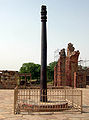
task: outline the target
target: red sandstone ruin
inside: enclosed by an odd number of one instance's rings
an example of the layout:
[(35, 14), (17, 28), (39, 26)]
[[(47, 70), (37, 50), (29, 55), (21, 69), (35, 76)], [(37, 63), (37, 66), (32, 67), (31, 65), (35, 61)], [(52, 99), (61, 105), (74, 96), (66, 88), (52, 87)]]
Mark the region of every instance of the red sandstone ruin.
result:
[[(59, 53), (60, 57), (59, 57), (57, 65), (54, 67), (54, 86), (66, 86), (75, 87), (79, 87), (78, 83), (80, 82), (81, 84), (81, 77), (78, 76), (81, 74), (84, 79), (83, 78), (84, 84), (85, 84), (86, 78), (84, 77), (85, 73), (81, 71), (81, 72), (78, 71), (78, 58), (80, 53), (77, 49), (77, 51), (73, 51), (76, 49), (73, 47), (73, 44), (69, 43), (67, 49), (67, 54), (66, 56), (65, 49), (62, 49)], [(86, 86), (84, 85), (83, 85), (84, 88)]]

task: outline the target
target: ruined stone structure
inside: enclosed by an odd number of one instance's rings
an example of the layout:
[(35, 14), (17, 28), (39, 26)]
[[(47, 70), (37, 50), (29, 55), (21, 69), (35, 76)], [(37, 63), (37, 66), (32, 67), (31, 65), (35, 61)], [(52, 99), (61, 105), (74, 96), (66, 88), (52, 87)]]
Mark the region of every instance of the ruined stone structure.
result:
[(66, 58), (65, 49), (63, 49), (59, 52), (60, 58), (58, 60), (58, 64), (55, 66), (54, 71), (54, 85), (57, 86), (62, 86), (65, 82), (65, 64)]
[[(20, 85), (29, 86), (31, 85), (31, 73), (20, 73), (17, 71), (11, 71), (5, 70), (1, 70), (0, 73), (0, 89), (14, 89), (15, 87)], [(28, 76), (30, 80), (28, 84), (27, 80)]]
[(78, 58), (80, 53), (78, 52), (80, 51), (74, 51), (75, 49), (73, 46), (73, 44), (69, 43), (67, 49), (67, 55), (66, 57), (65, 50), (66, 49), (62, 49), (59, 53), (60, 57), (58, 61), (58, 64), (55, 66), (54, 71), (54, 86), (69, 86), (74, 87), (74, 72), (77, 72), (78, 68)]
[(87, 84), (89, 87), (89, 69), (84, 70), (82, 69), (80, 70), (78, 70), (78, 71), (74, 73), (74, 87), (81, 88), (86, 88)]
[(76, 72), (74, 72), (74, 88), (77, 88), (75, 87), (80, 88), (86, 88), (86, 74), (87, 74), (85, 70), (79, 70)]
[(86, 71), (86, 85), (89, 85), (89, 67)]
[(0, 71), (0, 88), (8, 89), (12, 89), (16, 87), (17, 83), (18, 73), (17, 71), (11, 71), (4, 70)]
[(74, 49), (73, 44), (69, 43), (67, 49), (67, 53), (66, 60), (65, 69), (66, 83), (67, 86), (71, 86), (74, 87), (74, 72), (77, 72), (78, 68), (78, 58), (80, 53), (78, 52), (80, 51), (74, 51), (75, 47)]
[[(19, 82), (18, 86), (26, 86), (24, 87), (28, 86), (31, 86), (31, 73), (18, 73)], [(28, 83), (28, 76), (30, 80)]]

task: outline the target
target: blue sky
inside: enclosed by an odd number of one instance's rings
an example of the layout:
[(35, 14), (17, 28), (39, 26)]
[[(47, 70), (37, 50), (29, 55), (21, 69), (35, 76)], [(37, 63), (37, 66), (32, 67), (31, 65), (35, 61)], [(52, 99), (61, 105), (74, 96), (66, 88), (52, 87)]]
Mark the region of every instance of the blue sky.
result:
[(40, 13), (41, 5), (43, 4), (47, 5), (47, 12), (48, 10), (47, 18), (48, 16), (47, 24), (47, 28), (48, 58), (48, 63), (54, 61), (54, 52), (58, 47), (58, 49), (67, 48), (67, 44), (70, 42), (73, 43), (75, 48), (80, 51), (80, 55), (81, 59), (89, 59), (89, 0), (0, 0), (0, 69), (3, 70), (19, 70), (23, 63), (30, 62), (39, 63), (40, 65), (40, 50), (41, 40), (40, 38), (41, 34), (41, 30)]

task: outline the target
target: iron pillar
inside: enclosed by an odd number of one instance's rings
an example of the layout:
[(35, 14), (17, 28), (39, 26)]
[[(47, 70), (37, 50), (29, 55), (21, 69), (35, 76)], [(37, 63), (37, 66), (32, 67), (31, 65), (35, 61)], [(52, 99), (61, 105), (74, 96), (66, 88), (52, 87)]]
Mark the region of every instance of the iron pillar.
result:
[(46, 29), (47, 15), (46, 6), (42, 5), (41, 8), (41, 21), (42, 25), (41, 32), (41, 74), (40, 78), (41, 76), (40, 83), (40, 101), (45, 102), (47, 102), (47, 36)]

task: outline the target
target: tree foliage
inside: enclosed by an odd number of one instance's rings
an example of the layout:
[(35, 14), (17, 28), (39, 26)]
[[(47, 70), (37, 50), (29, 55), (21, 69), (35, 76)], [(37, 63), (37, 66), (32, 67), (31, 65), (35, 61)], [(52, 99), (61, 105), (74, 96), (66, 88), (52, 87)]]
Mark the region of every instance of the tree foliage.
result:
[[(24, 63), (20, 69), (20, 73), (31, 73), (32, 79), (36, 79), (40, 78), (40, 70), (41, 66), (39, 64), (31, 63)], [(48, 81), (52, 81), (54, 78), (54, 66), (58, 63), (56, 62), (51, 62), (47, 67), (47, 79)]]
[(40, 76), (40, 65), (39, 64), (29, 63), (24, 63), (20, 69), (20, 73), (31, 73), (32, 80), (33, 79), (38, 79)]

